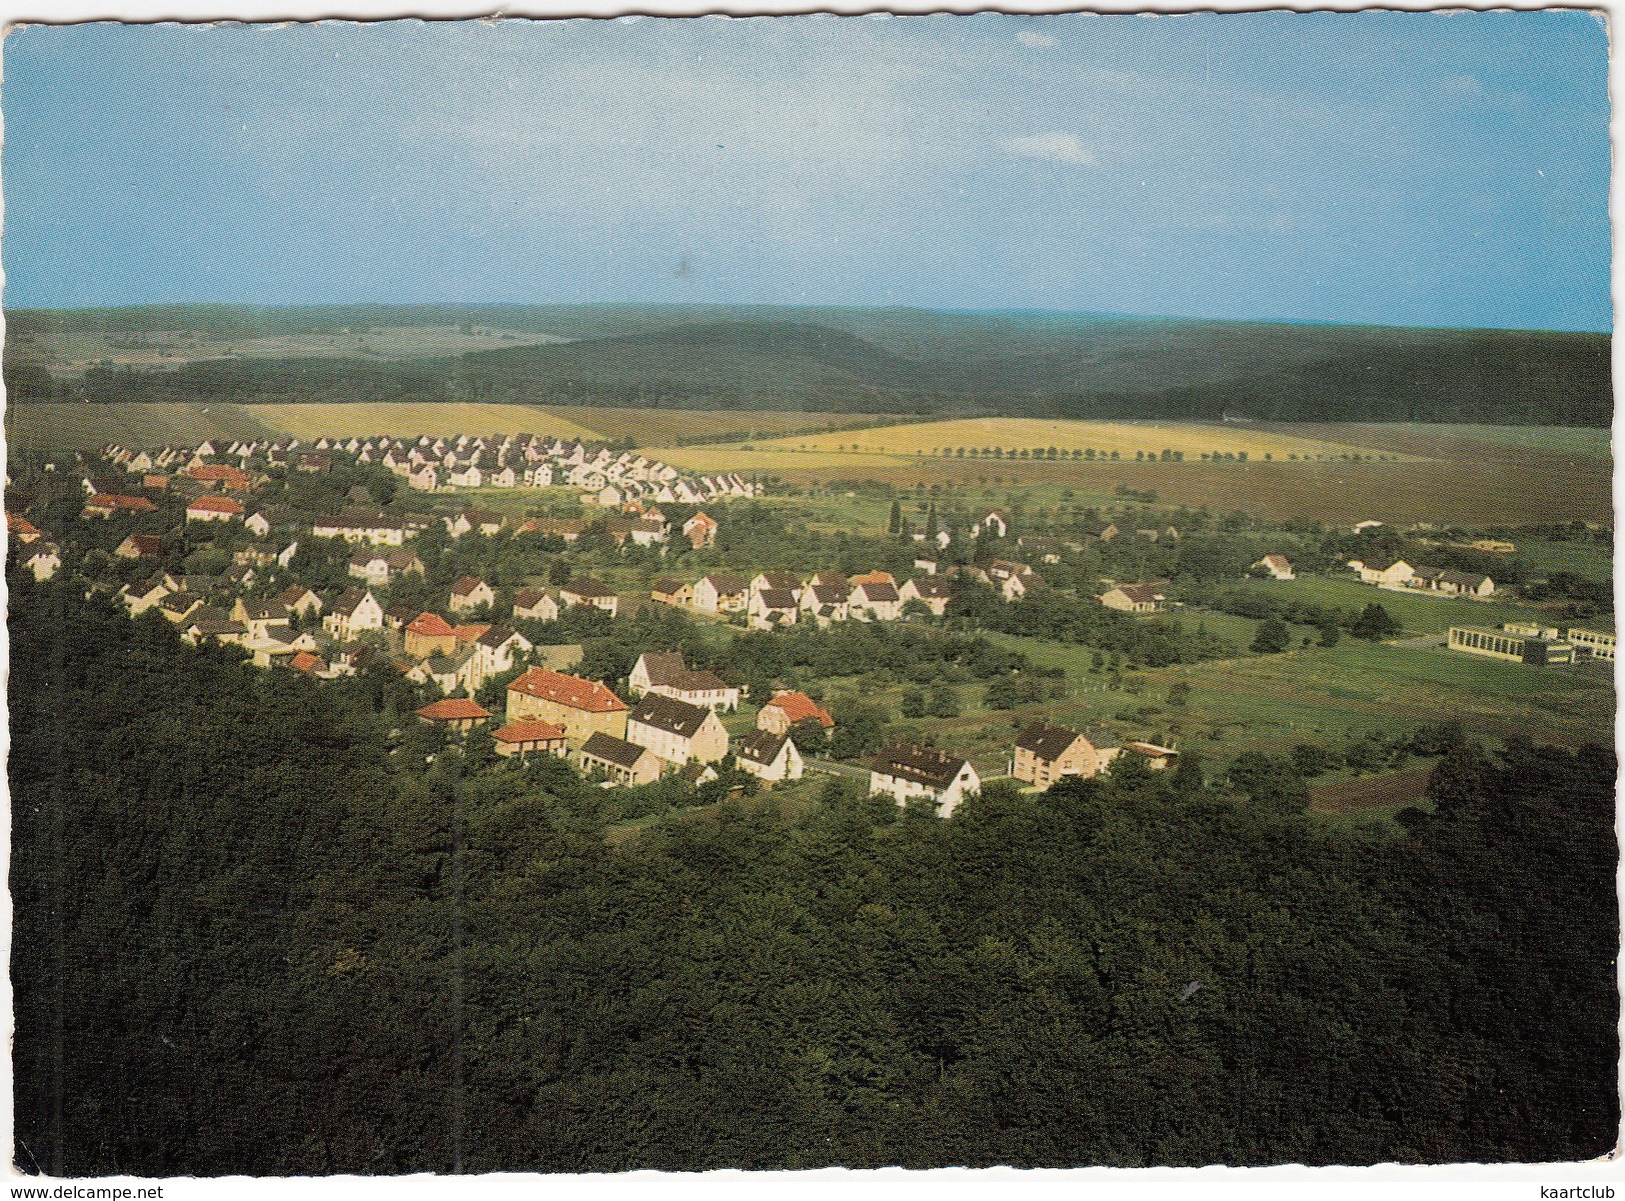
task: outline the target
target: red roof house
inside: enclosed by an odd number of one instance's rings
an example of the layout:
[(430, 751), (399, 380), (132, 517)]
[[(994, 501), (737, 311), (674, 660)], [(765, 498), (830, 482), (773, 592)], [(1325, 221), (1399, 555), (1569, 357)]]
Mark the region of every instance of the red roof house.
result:
[(777, 695), (764, 706), (758, 715), (757, 728), (779, 734), (787, 733), (795, 724), (810, 718), (815, 719), (828, 731), (834, 727), (834, 720), (827, 711), (802, 692), (784, 692)]
[(490, 718), (491, 714), (471, 699), (463, 698), (447, 698), (430, 703), (416, 711), (420, 719), (433, 723), (442, 723), (455, 730), (465, 731)]

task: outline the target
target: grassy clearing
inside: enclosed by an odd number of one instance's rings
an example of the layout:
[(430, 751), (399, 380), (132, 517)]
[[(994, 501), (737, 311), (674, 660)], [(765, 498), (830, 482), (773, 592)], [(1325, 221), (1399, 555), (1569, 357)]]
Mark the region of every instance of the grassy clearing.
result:
[(195, 445), (203, 439), (252, 439), (281, 437), (280, 427), (266, 423), (262, 415), (242, 405), (178, 403), (136, 404), (38, 403), (5, 407), (5, 428), (8, 441), (17, 448), (52, 450), (97, 450), (108, 442), (152, 448), (168, 445)]
[[(1176, 620), (1187, 630), (1195, 630), (1200, 627), (1209, 633), (1225, 639), (1235, 645), (1240, 655), (1250, 654), (1248, 649), (1255, 636), (1260, 621), (1196, 607), (1184, 607), (1145, 620), (1169, 619)], [(1315, 631), (1295, 626), (1289, 626), (1296, 640), (1306, 635), (1313, 635)]]
[(236, 358), (359, 358), (392, 359), (453, 355), (513, 346), (558, 342), (564, 340), (549, 334), (497, 330), (480, 326), (466, 333), (457, 325), (418, 325), (360, 329), (344, 333), (310, 333), (269, 336), (212, 336), (194, 331), (125, 331), (114, 335), (97, 331), (47, 328), (36, 335), (28, 349), (54, 370), (72, 372), (103, 362), (144, 367), (174, 367), (188, 362)]
[(1476, 601), (1383, 589), (1349, 580), (1314, 577), (1303, 577), (1295, 580), (1250, 582), (1241, 589), (1282, 600), (1298, 600), (1358, 613), (1368, 604), (1377, 603), (1407, 630), (1418, 633), (1444, 633), (1453, 625), (1498, 626), (1504, 622), (1520, 620), (1550, 620), (1549, 616), (1532, 606), (1498, 601)]
[(1380, 775), (1360, 776), (1343, 773), (1318, 780), (1310, 786), (1311, 807), (1318, 812), (1330, 814), (1391, 813), (1407, 806), (1425, 803), (1424, 792), (1433, 767), (1429, 766)]
[(1216, 729), (1223, 731), (1213, 750), (1226, 756), (1246, 748), (1281, 752), (1296, 742), (1322, 742), (1372, 731), (1403, 729), (1452, 717), (1483, 736), (1502, 737), (1521, 734), (1564, 745), (1611, 739), (1614, 699), (1608, 680), (1594, 674), (1505, 663), (1455, 652), (1345, 642), (1338, 647), (1148, 671), (1152, 692), (1162, 694), (1176, 680), (1185, 680), (1192, 690), (1184, 721), (1193, 739)]
[[(1492, 461), (1477, 457), (1421, 468), (1417, 463), (1268, 462), (1184, 463), (990, 461), (895, 454), (767, 449), (776, 443), (760, 443), (747, 450), (736, 444), (654, 449), (650, 455), (694, 471), (734, 470), (777, 478), (792, 486), (820, 486), (836, 479), (874, 480), (905, 488), (924, 487), (982, 492), (990, 488), (1070, 489), (1079, 495), (1109, 498), (1119, 486), (1155, 490), (1163, 503), (1249, 513), (1277, 520), (1313, 520), (1341, 526), (1369, 518), (1402, 525), (1426, 520), (1440, 525), (1495, 526), (1570, 520), (1612, 521), (1611, 477), (1607, 459), (1553, 456), (1513, 447)], [(1543, 481), (1539, 489), (1526, 486), (1531, 477)], [(1449, 476), (1450, 486), (1441, 486), (1441, 472)]]
[(1610, 547), (1605, 544), (1571, 541), (1558, 542), (1518, 538), (1516, 542), (1518, 558), (1539, 575), (1566, 570), (1597, 581), (1612, 580), (1614, 563)]
[(1611, 456), (1611, 430), (1595, 428), (1544, 426), (1507, 426), (1472, 424), (1377, 423), (1358, 423), (1346, 426), (1313, 425), (1300, 427), (1289, 425), (1274, 427), (1286, 432), (1301, 428), (1311, 437), (1328, 430), (1342, 430), (1348, 440), (1362, 443), (1368, 438), (1379, 440), (1382, 445), (1404, 444), (1421, 445), (1456, 441), (1607, 458)]
[(817, 791), (825, 777), (812, 773), (803, 779), (761, 792), (754, 797), (736, 799), (713, 804), (677, 808), (662, 814), (648, 815), (609, 826), (606, 832), (606, 840), (612, 845), (620, 845), (636, 837), (661, 821), (668, 819), (681, 823), (718, 823), (725, 807), (733, 807), (739, 811), (748, 813), (772, 807), (793, 820), (817, 807)]

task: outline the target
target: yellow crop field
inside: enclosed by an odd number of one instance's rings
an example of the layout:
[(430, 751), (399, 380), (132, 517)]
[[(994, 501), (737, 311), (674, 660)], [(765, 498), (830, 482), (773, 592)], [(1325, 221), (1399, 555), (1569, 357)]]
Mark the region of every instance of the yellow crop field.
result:
[(600, 442), (631, 436), (640, 445), (738, 433), (742, 437), (770, 438), (837, 425), (883, 420), (872, 415), (750, 410), (696, 410), (423, 402), (302, 404), (164, 403), (81, 403), (49, 402), (10, 406), (5, 414), (7, 435), (16, 446), (91, 450), (110, 442), (150, 448), (210, 439), (389, 435), (405, 437), (528, 432)]
[(698, 472), (737, 471), (802, 479), (810, 472), (813, 476), (888, 479), (895, 477), (900, 467), (897, 455), (877, 453), (839, 453), (832, 451), (801, 451), (777, 449), (777, 442), (759, 444), (767, 449), (742, 450), (738, 445), (715, 444), (653, 449), (644, 453), (683, 470)]
[(641, 445), (675, 444), (691, 438), (746, 437), (754, 439), (778, 438), (802, 432), (820, 432), (830, 427), (886, 421), (885, 415), (782, 410), (713, 410), (599, 407), (589, 406), (547, 406), (548, 410), (595, 431), (606, 441), (630, 435)]
[(264, 425), (305, 440), (326, 436), (449, 436), (530, 432), (554, 436), (598, 440), (597, 432), (540, 406), (471, 403), (452, 404), (431, 402), (246, 405), (241, 407)]
[(1159, 457), (1164, 449), (1182, 453), (1187, 462), (1204, 454), (1246, 454), (1250, 460), (1333, 459), (1349, 453), (1385, 453), (1374, 448), (1316, 438), (1308, 438), (1250, 426), (1187, 422), (1129, 421), (1073, 421), (1014, 418), (988, 418), (921, 423), (858, 431), (785, 437), (755, 443), (757, 452), (781, 451), (862, 454), (940, 455), (943, 448), (1003, 452), (1045, 450), (1053, 446), (1061, 451), (1088, 450), (1133, 459), (1136, 453)]

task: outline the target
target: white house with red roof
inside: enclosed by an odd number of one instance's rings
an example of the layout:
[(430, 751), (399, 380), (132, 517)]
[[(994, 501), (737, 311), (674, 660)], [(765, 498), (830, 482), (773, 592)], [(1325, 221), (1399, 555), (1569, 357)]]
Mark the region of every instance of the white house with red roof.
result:
[(828, 711), (801, 691), (783, 691), (776, 694), (758, 713), (756, 725), (758, 729), (778, 734), (786, 734), (799, 723), (808, 719), (814, 719), (826, 731), (826, 736), (834, 729), (835, 721)]

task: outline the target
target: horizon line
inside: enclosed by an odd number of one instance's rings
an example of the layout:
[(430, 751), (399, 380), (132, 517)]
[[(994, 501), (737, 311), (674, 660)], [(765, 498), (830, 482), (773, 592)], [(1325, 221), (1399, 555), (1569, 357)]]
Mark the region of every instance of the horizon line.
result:
[(845, 310), (859, 312), (911, 312), (963, 316), (1051, 316), (1124, 320), (1228, 324), (1305, 326), (1468, 333), (1529, 333), (1586, 335), (1611, 337), (1614, 329), (1467, 325), (1411, 325), (1348, 319), (1269, 317), (1221, 317), (1037, 307), (959, 308), (904, 304), (862, 304), (706, 301), (651, 301), (629, 300), (592, 301), (432, 300), (394, 301), (387, 300), (266, 302), (242, 300), (181, 300), (177, 301), (144, 301), (86, 305), (0, 305), (0, 313), (63, 313), (118, 312), (145, 309), (190, 308), (287, 310), (385, 308), (612, 308)]

